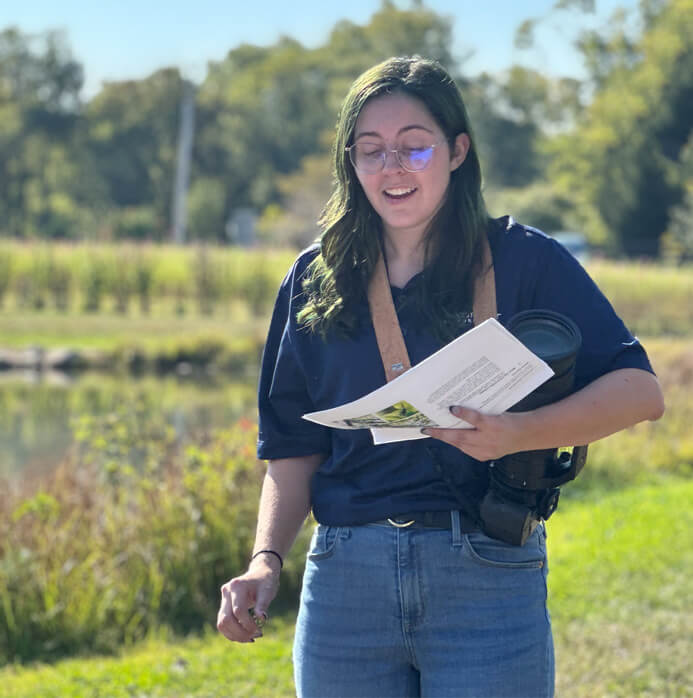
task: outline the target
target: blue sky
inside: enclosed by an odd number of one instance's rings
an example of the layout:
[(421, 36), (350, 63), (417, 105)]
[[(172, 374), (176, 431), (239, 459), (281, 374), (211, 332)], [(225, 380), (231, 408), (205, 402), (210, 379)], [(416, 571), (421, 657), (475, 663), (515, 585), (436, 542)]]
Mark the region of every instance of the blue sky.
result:
[[(75, 57), (84, 65), (86, 76), (85, 94), (89, 96), (97, 91), (102, 81), (144, 77), (160, 67), (177, 65), (191, 78), (198, 80), (204, 76), (208, 60), (221, 60), (228, 50), (244, 42), (262, 45), (272, 44), (282, 33), (295, 38), (307, 46), (317, 46), (324, 42), (330, 29), (341, 18), (364, 24), (380, 5), (380, 0), (351, 0), (345, 3), (326, 0), (187, 0), (43, 0), (0, 0), (0, 29), (14, 24), (26, 33), (58, 28), (65, 29)], [(554, 75), (581, 75), (581, 63), (571, 44), (578, 26), (597, 26), (618, 7), (635, 8), (638, 0), (596, 0), (597, 14), (590, 16), (571, 11), (558, 13), (541, 27), (536, 36), (536, 48), (524, 52), (513, 48), (514, 29), (526, 18), (546, 15), (555, 0), (430, 0), (424, 4), (440, 14), (449, 16), (453, 24), (453, 48), (456, 58), (474, 54), (465, 64), (467, 73), (498, 72), (516, 62), (539, 68)], [(408, 8), (409, 0), (399, 0), (396, 5)]]

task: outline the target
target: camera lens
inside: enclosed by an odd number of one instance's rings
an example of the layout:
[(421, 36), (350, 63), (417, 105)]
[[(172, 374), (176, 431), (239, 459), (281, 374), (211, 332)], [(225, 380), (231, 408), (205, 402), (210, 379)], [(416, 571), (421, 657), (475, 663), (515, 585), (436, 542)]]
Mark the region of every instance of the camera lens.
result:
[(550, 310), (528, 310), (515, 315), (508, 323), (508, 330), (515, 336), (528, 348), (546, 362), (554, 371), (558, 377), (567, 371), (574, 362), (581, 343), (581, 334), (576, 324), (566, 316)]
[(577, 326), (570, 318), (550, 310), (528, 310), (515, 315), (508, 323), (508, 330), (529, 349), (547, 363), (554, 372), (554, 376), (511, 408), (511, 411), (527, 411), (557, 401), (569, 393), (573, 386), (575, 360), (581, 344), (581, 335)]

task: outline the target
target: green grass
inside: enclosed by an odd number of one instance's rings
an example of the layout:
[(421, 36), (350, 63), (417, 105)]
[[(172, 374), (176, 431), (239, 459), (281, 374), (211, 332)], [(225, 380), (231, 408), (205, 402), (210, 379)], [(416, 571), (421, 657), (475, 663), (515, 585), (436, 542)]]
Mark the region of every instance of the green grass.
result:
[(42, 666), (34, 668), (10, 668), (0, 671), (0, 695), (4, 698), (143, 698), (180, 698), (191, 696), (198, 698), (256, 698), (294, 695), (291, 658), (292, 621), (279, 618), (271, 620), (265, 629), (265, 638), (250, 645), (235, 644), (210, 631), (200, 638), (193, 638), (177, 643), (151, 640), (124, 652), (121, 657), (66, 660), (53, 666)]
[[(657, 486), (639, 487), (612, 494), (595, 503), (576, 501), (562, 506), (549, 524), (550, 574), (550, 602), (557, 648), (557, 696), (568, 698), (693, 696), (693, 682), (689, 670), (690, 638), (693, 634), (693, 515), (689, 509), (693, 496), (693, 481), (675, 480)], [(272, 620), (263, 639), (252, 645), (233, 645), (209, 631), (204, 637), (181, 641), (151, 640), (129, 649), (119, 657), (66, 660), (53, 666), (11, 667), (0, 671), (0, 697), (116, 698), (134, 696), (157, 698), (287, 697), (293, 695), (291, 660), (292, 617)]]
[(557, 695), (581, 697), (621, 696), (625, 698), (636, 696), (693, 696), (693, 679), (689, 670), (693, 621), (693, 514), (689, 505), (693, 499), (693, 481), (673, 480), (658, 486), (638, 487), (608, 496), (596, 502), (574, 502), (564, 505), (549, 523), (550, 581), (550, 602), (557, 643), (558, 670)]

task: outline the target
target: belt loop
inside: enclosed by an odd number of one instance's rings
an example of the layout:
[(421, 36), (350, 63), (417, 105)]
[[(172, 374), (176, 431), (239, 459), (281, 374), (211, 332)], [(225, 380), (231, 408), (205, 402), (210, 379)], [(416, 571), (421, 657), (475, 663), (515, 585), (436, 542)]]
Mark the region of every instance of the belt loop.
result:
[(457, 510), (453, 510), (449, 513), (451, 514), (452, 532), (452, 541), (453, 547), (458, 547), (462, 545), (462, 540), (460, 520), (460, 512)]

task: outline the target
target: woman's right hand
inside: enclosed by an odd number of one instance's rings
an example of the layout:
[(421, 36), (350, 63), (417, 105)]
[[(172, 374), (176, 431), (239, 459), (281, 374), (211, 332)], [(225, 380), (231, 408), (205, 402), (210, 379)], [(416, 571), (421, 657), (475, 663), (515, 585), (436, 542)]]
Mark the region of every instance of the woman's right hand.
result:
[(252, 642), (263, 635), (248, 610), (253, 608), (256, 618), (267, 617), (267, 609), (277, 593), (279, 585), (280, 568), (278, 562), (274, 562), (269, 555), (263, 555), (252, 561), (248, 569), (244, 574), (225, 583), (221, 588), (221, 603), (217, 618), (217, 628), (228, 640), (240, 642)]

